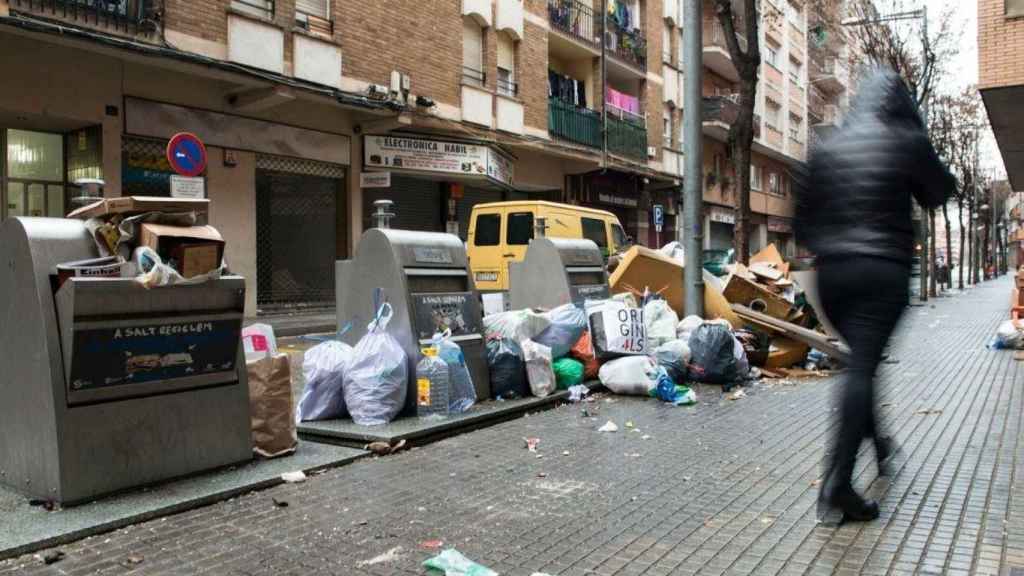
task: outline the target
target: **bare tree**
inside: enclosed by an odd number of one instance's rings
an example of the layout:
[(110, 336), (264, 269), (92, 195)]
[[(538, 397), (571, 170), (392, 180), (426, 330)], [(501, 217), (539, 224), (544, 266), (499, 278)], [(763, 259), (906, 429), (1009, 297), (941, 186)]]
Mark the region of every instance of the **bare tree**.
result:
[(754, 110), (761, 58), (759, 46), (759, 21), (756, 0), (714, 0), (714, 11), (723, 28), (730, 56), (739, 76), (739, 110), (737, 119), (730, 126), (728, 142), (735, 175), (736, 207), (736, 221), (734, 237), (734, 246), (737, 260), (744, 264), (749, 263), (749, 224), (751, 220), (750, 189), (751, 150), (754, 136)]

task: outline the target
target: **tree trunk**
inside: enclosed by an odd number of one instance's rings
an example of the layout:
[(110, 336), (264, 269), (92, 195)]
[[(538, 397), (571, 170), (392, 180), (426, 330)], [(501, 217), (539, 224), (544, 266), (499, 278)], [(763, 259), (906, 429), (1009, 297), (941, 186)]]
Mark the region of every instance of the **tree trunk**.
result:
[(976, 254), (974, 248), (976, 231), (974, 229), (974, 203), (973, 198), (968, 201), (967, 233), (968, 249), (968, 283), (972, 285), (977, 284), (977, 276), (976, 271), (977, 267)]
[(750, 195), (750, 180), (751, 150), (753, 139), (753, 109), (756, 86), (756, 76), (753, 85), (748, 85), (748, 82), (741, 80), (740, 97), (740, 108), (737, 120), (730, 130), (730, 142), (734, 171), (734, 187), (736, 194), (736, 221), (734, 236), (734, 246), (737, 260), (745, 265), (749, 264), (750, 246), (750, 224), (751, 218)]
[(937, 260), (936, 224), (935, 213), (935, 209), (928, 209), (929, 227), (930, 232), (929, 251), (928, 255), (929, 259), (929, 295), (934, 298), (937, 294), (937, 289), (938, 271), (936, 266)]
[(965, 233), (966, 232), (963, 220), (963, 214), (964, 208), (962, 199), (957, 198), (958, 208), (958, 214), (960, 233), (959, 253), (958, 262), (958, 287), (962, 292), (965, 288), (964, 283), (964, 272), (967, 262), (964, 258), (966, 242)]
[(945, 249), (946, 255), (946, 272), (944, 275), (944, 283), (947, 290), (952, 288), (952, 280), (951, 273), (953, 264), (951, 240), (951, 222), (949, 216), (947, 203), (942, 204), (942, 211), (945, 225), (946, 235)]

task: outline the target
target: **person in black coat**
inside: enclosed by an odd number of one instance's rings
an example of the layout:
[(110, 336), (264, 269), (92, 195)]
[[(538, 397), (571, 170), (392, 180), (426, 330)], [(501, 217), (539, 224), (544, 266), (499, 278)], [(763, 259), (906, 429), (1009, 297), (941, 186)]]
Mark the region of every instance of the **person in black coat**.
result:
[(796, 235), (816, 255), (818, 289), (825, 312), (852, 350), (852, 359), (839, 394), (839, 428), (819, 497), (819, 519), (826, 522), (865, 521), (878, 518), (878, 503), (864, 500), (852, 487), (852, 475), (861, 440), (873, 440), (880, 474), (887, 476), (889, 459), (896, 449), (892, 441), (880, 433), (876, 415), (874, 376), (889, 339), (909, 299), (910, 272), (915, 245), (912, 217), (912, 198), (926, 208), (940, 207), (951, 196), (956, 182), (935, 153), (917, 107), (902, 79), (888, 68), (870, 71), (860, 83), (858, 96), (843, 126), (813, 151), (803, 181), (797, 186)]

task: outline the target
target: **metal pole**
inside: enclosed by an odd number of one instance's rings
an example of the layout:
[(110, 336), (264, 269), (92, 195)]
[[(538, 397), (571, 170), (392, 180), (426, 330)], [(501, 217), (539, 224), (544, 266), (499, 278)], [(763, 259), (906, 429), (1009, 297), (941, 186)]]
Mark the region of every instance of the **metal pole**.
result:
[(602, 123), (601, 127), (602, 139), (602, 169), (607, 168), (608, 152), (608, 131), (607, 94), (608, 87), (607, 78), (607, 45), (608, 41), (607, 30), (607, 0), (602, 0), (600, 17), (601, 25), (601, 75), (602, 87), (600, 95), (595, 96), (601, 104), (602, 112)]
[(685, 260), (684, 276), (685, 296), (685, 311), (687, 315), (704, 316), (704, 287), (702, 270), (703, 254), (703, 232), (701, 214), (703, 201), (702, 194), (702, 89), (702, 0), (684, 0), (683, 30), (684, 42), (684, 130), (683, 134), (685, 163), (683, 204)]
[[(930, 211), (921, 206), (922, 252), (920, 282), (920, 301), (927, 301), (929, 297), (929, 278), (930, 270), (933, 264), (929, 246), (932, 241), (930, 237)], [(921, 10), (922, 26), (922, 39), (924, 52), (922, 61), (926, 62), (928, 56), (929, 46), (927, 19), (927, 4)], [(926, 133), (928, 132), (929, 112), (928, 94), (925, 94), (921, 107)]]

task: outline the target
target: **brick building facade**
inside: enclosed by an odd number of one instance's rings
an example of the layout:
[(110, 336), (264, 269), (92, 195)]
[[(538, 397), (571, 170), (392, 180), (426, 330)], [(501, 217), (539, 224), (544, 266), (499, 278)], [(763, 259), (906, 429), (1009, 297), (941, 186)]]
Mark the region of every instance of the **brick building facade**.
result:
[(978, 0), (979, 88), (1011, 183), (1015, 189), (1024, 189), (1024, 115), (1021, 115), (1019, 102), (1024, 95), (1024, 0)]
[[(352, 3), (348, 0), (125, 0), (103, 4), (73, 0), (0, 0), (0, 68), (7, 78), (25, 79), (0, 93), (0, 146), (25, 152), (0, 170), (1, 216), (63, 213), (80, 177), (102, 177), (106, 195), (170, 193), (169, 168), (160, 153), (170, 135), (185, 128), (198, 133), (209, 146), (211, 159), (204, 186), (213, 203), (211, 221), (227, 236), (229, 265), (249, 279), (248, 314), (282, 307), (331, 305), (334, 259), (350, 256), (368, 220), (374, 199), (395, 200), (399, 226), (467, 235), (469, 212), (477, 202), (533, 198), (584, 204), (612, 210), (638, 242), (652, 246), (676, 238), (681, 225), (682, 143), (681, 1), (677, 0), (615, 0), (604, 15), (597, 0), (445, 0), (429, 4), (410, 0)], [(792, 252), (788, 167), (804, 159), (808, 133), (806, 10), (798, 0), (766, 0), (771, 24), (761, 26), (762, 54), (773, 54), (761, 69), (753, 172), (754, 248), (773, 240)], [(724, 141), (735, 112), (736, 75), (719, 28), (705, 5), (704, 50), (705, 239), (707, 248), (725, 248), (731, 243), (732, 173)], [(393, 174), (390, 189), (361, 188), (362, 173), (385, 169)], [(463, 155), (413, 159), (409, 151), (436, 145)], [(653, 204), (666, 206), (665, 231), (656, 235), (650, 218)], [(45, 166), (36, 152), (46, 146), (59, 151)]]

